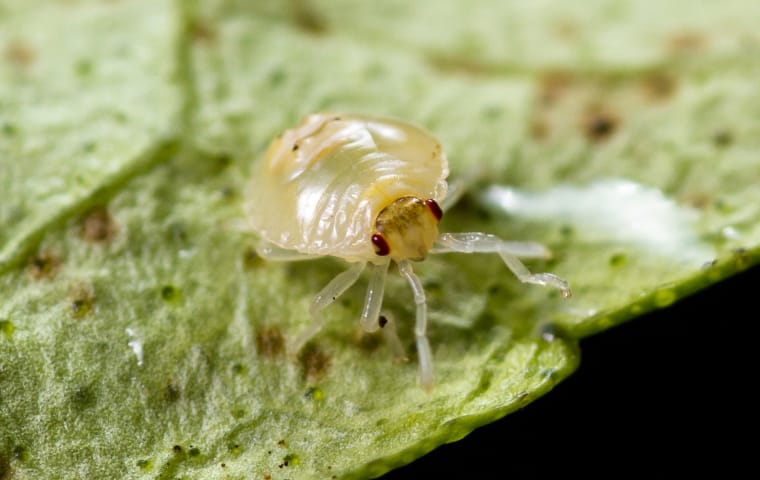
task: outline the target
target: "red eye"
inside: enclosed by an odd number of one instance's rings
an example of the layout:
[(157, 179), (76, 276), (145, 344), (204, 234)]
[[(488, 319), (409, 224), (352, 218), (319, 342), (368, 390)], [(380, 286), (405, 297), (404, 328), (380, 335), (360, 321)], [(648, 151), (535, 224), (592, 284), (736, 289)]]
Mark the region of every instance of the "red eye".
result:
[(375, 251), (378, 256), (385, 256), (390, 253), (390, 249), (385, 239), (379, 234), (375, 234), (370, 238), (375, 248)]
[(443, 215), (443, 213), (440, 207), (437, 202), (433, 199), (427, 199), (425, 202), (428, 207), (437, 220), (440, 221)]

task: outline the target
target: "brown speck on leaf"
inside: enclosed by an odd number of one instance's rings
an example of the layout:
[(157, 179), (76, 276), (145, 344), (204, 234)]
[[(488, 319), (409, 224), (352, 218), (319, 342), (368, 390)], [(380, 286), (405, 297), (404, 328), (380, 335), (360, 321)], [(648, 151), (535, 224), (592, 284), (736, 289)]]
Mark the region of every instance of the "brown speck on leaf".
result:
[(287, 446), (287, 443), (285, 439), (282, 439), (277, 442), (277, 444), (278, 446), (284, 448)]
[(91, 284), (78, 282), (73, 285), (70, 296), (71, 314), (73, 318), (81, 318), (91, 311), (95, 300), (94, 288)]
[(617, 117), (609, 111), (601, 108), (593, 108), (586, 114), (582, 120), (582, 128), (587, 138), (593, 142), (597, 142), (606, 140), (614, 134), (619, 125), (619, 121)]
[(487, 64), (469, 57), (453, 56), (442, 54), (432, 54), (427, 57), (428, 63), (434, 68), (443, 73), (452, 74), (457, 74), (475, 77), (490, 75), (498, 71), (498, 66)]
[(81, 236), (86, 240), (93, 243), (104, 243), (112, 239), (116, 231), (116, 226), (113, 219), (105, 206), (99, 206), (92, 209), (85, 214), (81, 222)]
[(57, 273), (60, 267), (61, 259), (57, 253), (49, 250), (45, 250), (37, 254), (30, 258), (27, 267), (27, 271), (33, 280), (48, 280), (53, 278)]
[(284, 338), (279, 328), (272, 326), (264, 327), (256, 333), (255, 341), (257, 352), (262, 356), (270, 358), (280, 355), (284, 350), (285, 343)]
[(12, 471), (9, 458), (0, 451), (0, 480), (10, 480), (13, 476), (13, 471)]
[(694, 31), (684, 31), (677, 33), (668, 38), (667, 43), (668, 50), (675, 54), (690, 54), (702, 52), (707, 45), (707, 38), (704, 34)]
[(541, 118), (535, 118), (530, 122), (529, 128), (530, 136), (534, 139), (538, 140), (542, 140), (548, 137), (550, 133), (551, 129), (549, 125), (545, 119)]
[(271, 480), (271, 474), (267, 473), (266, 475), (265, 473), (264, 479), (267, 480)]
[(641, 83), (641, 87), (646, 97), (654, 101), (664, 100), (670, 97), (675, 93), (676, 87), (676, 80), (672, 75), (664, 73), (656, 72), (644, 77)]
[(165, 401), (169, 403), (173, 403), (177, 401), (181, 396), (181, 389), (177, 382), (173, 380), (168, 381), (163, 393), (163, 397)]
[(216, 29), (211, 22), (207, 19), (195, 18), (190, 21), (189, 26), (189, 32), (193, 40), (206, 43), (210, 43), (216, 40), (218, 34)]
[(5, 57), (7, 61), (20, 67), (28, 67), (34, 60), (35, 56), (34, 52), (30, 46), (18, 40), (9, 42), (5, 49)]
[(292, 14), (292, 21), (297, 27), (306, 32), (317, 35), (325, 33), (329, 27), (324, 17), (315, 8), (310, 0), (291, 0)]
[(179, 445), (174, 445), (172, 450), (173, 450), (174, 453), (178, 453), (182, 452), (182, 447)]
[(542, 104), (546, 106), (552, 105), (558, 102), (568, 91), (572, 87), (576, 81), (575, 75), (566, 71), (557, 70), (545, 72), (540, 78), (538, 88), (539, 94), (539, 99)]
[(298, 358), (303, 369), (304, 375), (309, 382), (315, 382), (325, 376), (331, 365), (331, 360), (327, 353), (315, 345), (309, 343), (301, 352)]
[(703, 191), (693, 191), (685, 194), (684, 200), (687, 204), (695, 208), (699, 209), (703, 209), (711, 204), (711, 196), (707, 193)]

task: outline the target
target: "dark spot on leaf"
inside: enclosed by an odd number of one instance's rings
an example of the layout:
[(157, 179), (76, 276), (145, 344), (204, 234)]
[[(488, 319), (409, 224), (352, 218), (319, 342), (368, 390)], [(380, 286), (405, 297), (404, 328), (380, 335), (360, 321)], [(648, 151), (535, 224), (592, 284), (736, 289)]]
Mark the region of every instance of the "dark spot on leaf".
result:
[(296, 454), (290, 453), (284, 457), (282, 462), (279, 466), (279, 468), (282, 468), (290, 466), (295, 466), (299, 464), (300, 463), (299, 458)]
[(745, 248), (738, 248), (733, 251), (734, 259), (737, 270), (743, 270), (747, 268), (751, 265), (751, 256), (749, 255), (749, 251)]
[(27, 266), (27, 271), (33, 280), (48, 280), (54, 278), (60, 267), (61, 260), (59, 255), (49, 250), (45, 250), (31, 257)]
[(236, 374), (242, 374), (246, 372), (247, 368), (243, 365), (239, 363), (234, 363), (231, 368), (233, 373)]
[(271, 480), (271, 474), (268, 473), (264, 475), (264, 479), (267, 480)]
[(248, 269), (253, 269), (259, 267), (264, 264), (264, 261), (253, 246), (248, 246), (243, 253), (243, 260), (244, 266)]
[(653, 100), (664, 100), (672, 96), (676, 90), (676, 81), (673, 76), (665, 73), (656, 72), (644, 77), (641, 83), (641, 86), (646, 96)]
[(626, 262), (627, 258), (625, 254), (621, 253), (616, 253), (611, 256), (609, 260), (609, 264), (614, 267), (618, 267), (622, 265)]
[(5, 49), (5, 58), (10, 63), (20, 67), (28, 67), (35, 60), (35, 52), (29, 45), (21, 41), (18, 40), (9, 42)]
[(88, 284), (78, 283), (73, 286), (70, 300), (71, 316), (74, 318), (82, 318), (88, 314), (92, 309), (95, 299), (93, 288)]
[(171, 285), (166, 285), (161, 288), (161, 292), (160, 292), (162, 299), (168, 302), (172, 302), (177, 301), (180, 297), (181, 293), (178, 289)]
[(299, 145), (296, 143), (294, 143), (291, 150), (294, 152), (298, 150), (299, 149)]
[(324, 399), (324, 392), (318, 387), (310, 387), (304, 395), (307, 399), (319, 402)]
[(225, 463), (221, 463), (220, 466), (221, 468), (225, 468), (226, 466), (226, 464)]
[(174, 445), (172, 449), (174, 453), (181, 453), (182, 451), (182, 447), (179, 445)]
[(81, 59), (74, 64), (74, 69), (75, 73), (81, 77), (85, 77), (91, 74), (93, 69), (93, 63), (89, 60), (85, 59)]
[(188, 452), (189, 456), (191, 457), (195, 457), (200, 455), (200, 453), (201, 453), (199, 448), (192, 446), (191, 447)]
[(265, 357), (270, 358), (280, 355), (284, 350), (285, 343), (284, 338), (279, 328), (272, 326), (264, 327), (256, 333), (255, 341), (258, 354)]
[(28, 449), (22, 445), (16, 445), (12, 450), (11, 455), (11, 459), (21, 462), (28, 460), (29, 456)]
[(268, 78), (270, 86), (276, 87), (284, 83), (287, 78), (286, 72), (282, 68), (277, 68), (270, 73)]
[(327, 353), (315, 345), (309, 343), (301, 352), (298, 358), (301, 364), (305, 378), (311, 383), (313, 383), (325, 376), (331, 365), (331, 360)]
[(730, 131), (724, 130), (716, 132), (713, 136), (713, 142), (716, 147), (724, 148), (730, 146), (733, 142), (733, 136)]
[(179, 400), (181, 396), (181, 389), (179, 385), (174, 380), (170, 380), (167, 384), (163, 396), (165, 401), (169, 403), (173, 403)]
[(10, 320), (2, 319), (4, 320), (0, 320), (0, 334), (3, 334), (6, 338), (10, 338), (13, 333), (15, 329), (14, 325)]
[(594, 109), (586, 114), (582, 122), (583, 129), (588, 139), (594, 142), (604, 141), (614, 134), (618, 127), (619, 121), (617, 117), (610, 112), (603, 109)]
[(74, 389), (71, 395), (71, 399), (72, 403), (77, 410), (83, 410), (95, 405), (96, 397), (92, 387), (87, 385), (80, 385)]
[(189, 22), (188, 29), (190, 35), (193, 40), (204, 43), (212, 43), (217, 39), (218, 33), (215, 27), (208, 19), (194, 18)]
[(368, 333), (360, 329), (357, 330), (354, 342), (360, 349), (367, 353), (370, 353), (375, 351), (380, 347), (381, 343), (381, 338), (377, 335)]
[(388, 319), (383, 315), (380, 315), (379, 320), (378, 318), (378, 323), (380, 327), (380, 328), (384, 328), (387, 323), (388, 323)]
[(328, 27), (327, 21), (313, 6), (310, 0), (291, 0), (292, 10), (292, 20), (295, 26), (308, 33), (315, 34), (323, 34), (327, 31)]
[(228, 451), (234, 455), (238, 455), (240, 452), (240, 445), (236, 443), (232, 443), (227, 445), (227, 447)]
[(283, 448), (287, 446), (287, 443), (285, 439), (282, 439), (277, 442), (277, 444), (278, 446)]
[(11, 467), (9, 458), (0, 451), (0, 480), (9, 480), (12, 478), (13, 474)]
[(2, 127), (3, 134), (10, 136), (14, 135), (17, 131), (17, 127), (14, 124), (10, 123), (4, 123)]
[(151, 466), (151, 461), (146, 459), (141, 459), (143, 460), (138, 460), (136, 463), (137, 467), (143, 470), (149, 470)]

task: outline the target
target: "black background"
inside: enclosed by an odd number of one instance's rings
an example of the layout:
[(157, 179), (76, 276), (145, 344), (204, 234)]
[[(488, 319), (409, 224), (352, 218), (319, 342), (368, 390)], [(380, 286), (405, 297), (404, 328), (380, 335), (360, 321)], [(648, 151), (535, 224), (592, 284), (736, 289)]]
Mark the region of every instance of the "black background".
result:
[(440, 447), (409, 465), (387, 473), (382, 480), (425, 478), (531, 478), (593, 476), (616, 478), (633, 474), (644, 477), (666, 475), (680, 477), (705, 474), (731, 478), (742, 471), (754, 478), (760, 468), (760, 443), (756, 417), (757, 397), (754, 393), (760, 351), (755, 330), (760, 318), (760, 267), (755, 267), (662, 310), (656, 311), (581, 341), (581, 362), (578, 370), (543, 397), (503, 419), (475, 430), (461, 441)]

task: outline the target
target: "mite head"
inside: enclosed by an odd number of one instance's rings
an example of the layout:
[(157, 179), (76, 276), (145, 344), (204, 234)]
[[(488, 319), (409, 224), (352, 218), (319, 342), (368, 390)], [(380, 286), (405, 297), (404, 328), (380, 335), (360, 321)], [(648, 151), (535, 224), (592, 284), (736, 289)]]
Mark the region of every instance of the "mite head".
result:
[(399, 198), (383, 209), (378, 215), (376, 219), (375, 231), (371, 238), (377, 256), (389, 256), (396, 261), (407, 259), (417, 261), (424, 260), (438, 235), (438, 224), (442, 216), (442, 211), (434, 199), (423, 200), (417, 197), (407, 196)]

